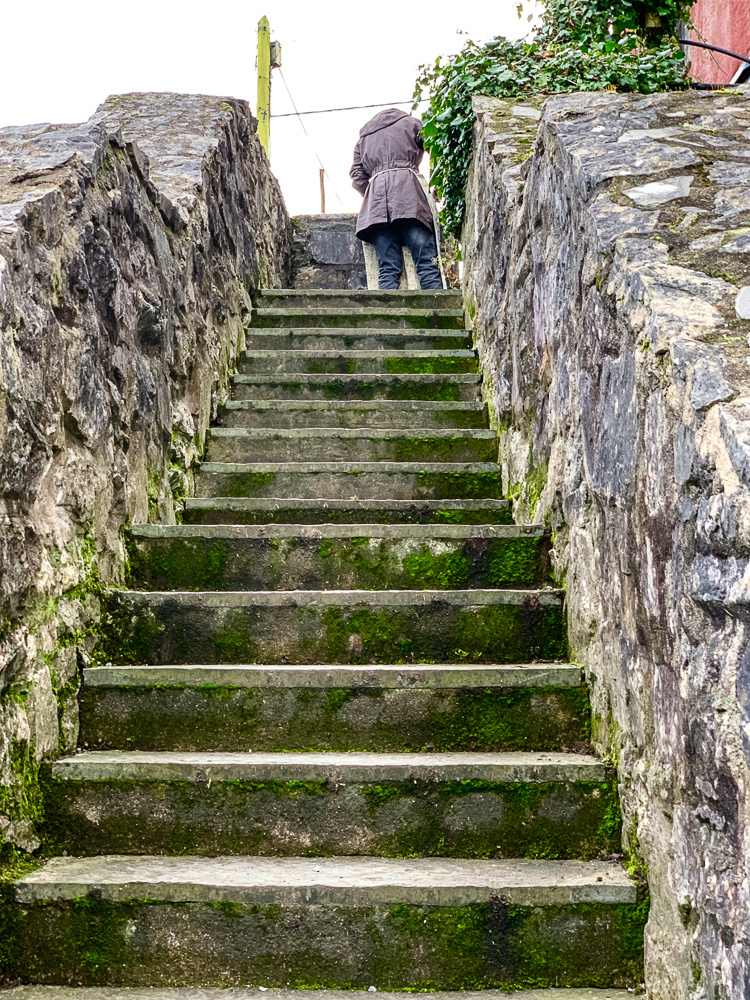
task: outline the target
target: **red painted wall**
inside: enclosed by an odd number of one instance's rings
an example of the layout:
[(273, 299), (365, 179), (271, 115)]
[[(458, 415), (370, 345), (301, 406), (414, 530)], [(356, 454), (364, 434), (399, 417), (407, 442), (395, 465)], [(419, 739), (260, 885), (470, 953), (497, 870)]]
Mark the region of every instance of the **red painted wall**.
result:
[[(692, 15), (697, 30), (691, 34), (691, 38), (726, 48), (744, 55), (750, 53), (750, 0), (699, 0), (693, 8)], [(691, 49), (691, 76), (695, 81), (709, 83), (725, 83), (730, 82), (740, 65), (738, 61), (722, 55), (697, 49)]]

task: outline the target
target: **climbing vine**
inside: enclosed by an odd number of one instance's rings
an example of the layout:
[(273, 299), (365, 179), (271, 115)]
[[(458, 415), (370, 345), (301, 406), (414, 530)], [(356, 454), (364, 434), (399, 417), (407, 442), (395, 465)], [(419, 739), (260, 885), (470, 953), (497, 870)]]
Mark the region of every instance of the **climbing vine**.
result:
[[(425, 145), (431, 155), (432, 181), (444, 203), (443, 222), (448, 231), (458, 236), (463, 218), (465, 191), (473, 137), (472, 95), (479, 94), (512, 98), (541, 93), (610, 89), (646, 93), (685, 87), (685, 58), (676, 38), (678, 20), (688, 20), (692, 0), (545, 0), (541, 23), (533, 36), (515, 42), (499, 36), (484, 46), (470, 41), (457, 56), (421, 67), (415, 90), (415, 100), (429, 100), (429, 109), (423, 117)], [(519, 18), (524, 15), (524, 3), (518, 3)]]

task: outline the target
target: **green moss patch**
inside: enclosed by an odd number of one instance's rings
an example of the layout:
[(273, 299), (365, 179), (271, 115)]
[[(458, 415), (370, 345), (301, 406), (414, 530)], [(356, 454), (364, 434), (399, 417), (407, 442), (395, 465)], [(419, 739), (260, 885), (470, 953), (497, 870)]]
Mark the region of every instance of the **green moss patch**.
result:
[(93, 899), (25, 906), (22, 917), (22, 947), (11, 964), (11, 975), (42, 984), (101, 986), (239, 986), (248, 984), (282, 987), (438, 990), (555, 986), (626, 987), (642, 981), (642, 954), (636, 941), (642, 937), (642, 914), (636, 906), (584, 904), (533, 908), (506, 906), (502, 900), (455, 907), (405, 905), (272, 907), (243, 903), (162, 903), (146, 900), (116, 903)]
[(587, 688), (450, 689), (446, 690), (314, 689), (247, 689), (204, 686), (197, 688), (172, 687), (123, 689), (83, 687), (81, 702), (81, 741), (93, 749), (173, 750), (260, 751), (386, 751), (535, 750), (588, 749), (590, 708)]

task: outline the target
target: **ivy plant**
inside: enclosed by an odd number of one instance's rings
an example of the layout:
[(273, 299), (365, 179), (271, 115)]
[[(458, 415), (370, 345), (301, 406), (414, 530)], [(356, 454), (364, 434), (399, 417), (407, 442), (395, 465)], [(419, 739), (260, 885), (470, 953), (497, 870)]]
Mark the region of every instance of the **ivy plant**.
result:
[[(545, 0), (541, 23), (532, 37), (515, 42), (499, 36), (483, 46), (470, 41), (457, 56), (421, 67), (415, 90), (415, 101), (429, 100), (429, 108), (423, 116), (423, 137), (431, 158), (432, 182), (443, 201), (443, 223), (448, 232), (459, 236), (465, 208), (465, 192), (473, 139), (472, 97), (476, 94), (514, 98), (530, 95), (570, 91), (606, 89), (646, 93), (686, 87), (686, 64), (676, 36), (678, 21), (688, 21), (692, 0)], [(519, 18), (524, 14), (523, 2), (518, 4)]]

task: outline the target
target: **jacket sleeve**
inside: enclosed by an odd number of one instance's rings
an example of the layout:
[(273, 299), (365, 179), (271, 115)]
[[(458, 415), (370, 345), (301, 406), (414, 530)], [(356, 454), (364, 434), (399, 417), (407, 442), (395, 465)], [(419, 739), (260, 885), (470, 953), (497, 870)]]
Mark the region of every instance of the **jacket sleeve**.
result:
[(354, 161), (350, 171), (350, 176), (353, 182), (353, 186), (360, 194), (364, 195), (366, 191), (370, 176), (362, 164), (361, 153), (361, 140), (359, 140), (355, 146), (354, 155)]

